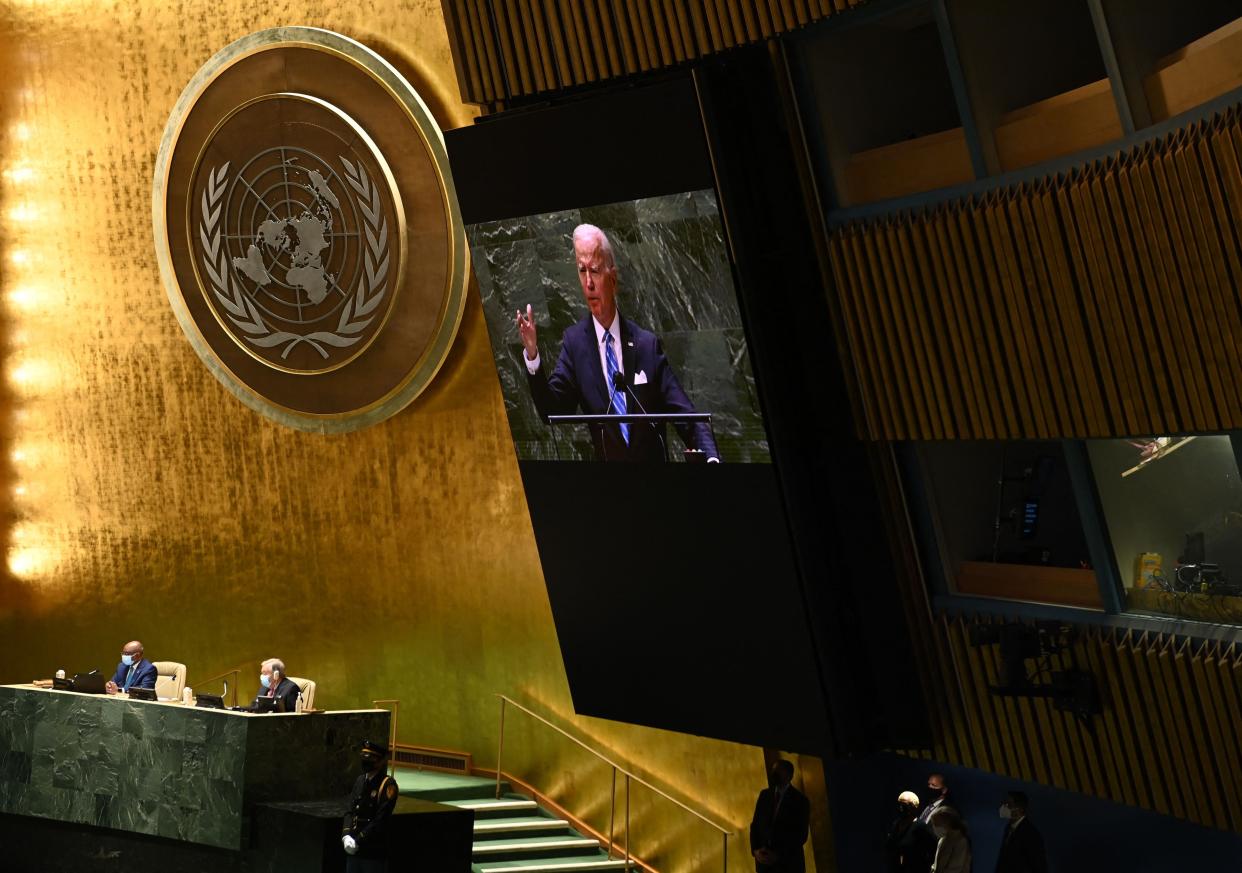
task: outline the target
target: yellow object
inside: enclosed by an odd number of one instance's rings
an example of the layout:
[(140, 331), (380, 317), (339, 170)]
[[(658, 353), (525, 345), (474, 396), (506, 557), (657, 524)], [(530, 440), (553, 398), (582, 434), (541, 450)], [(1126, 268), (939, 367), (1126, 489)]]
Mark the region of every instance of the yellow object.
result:
[(1154, 579), (1162, 572), (1162, 560), (1160, 553), (1145, 552), (1138, 555), (1137, 572), (1133, 587), (1139, 589), (1160, 587)]

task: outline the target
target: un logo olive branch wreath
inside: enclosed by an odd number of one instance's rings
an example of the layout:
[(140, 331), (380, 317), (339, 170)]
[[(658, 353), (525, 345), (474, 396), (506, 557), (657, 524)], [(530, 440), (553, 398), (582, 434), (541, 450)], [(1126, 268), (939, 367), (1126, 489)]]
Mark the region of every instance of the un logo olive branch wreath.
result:
[(200, 240), (203, 246), (203, 263), (215, 297), (228, 313), (228, 317), (244, 334), (247, 342), (262, 348), (283, 347), (280, 358), (285, 359), (298, 344), (307, 343), (326, 360), (330, 354), (325, 345), (340, 348), (352, 346), (361, 339), (360, 333), (375, 319), (375, 311), (386, 295), (389, 265), (387, 221), (382, 210), (379, 188), (371, 182), (361, 162), (355, 165), (343, 157), (338, 157), (344, 167), (347, 184), (354, 190), (365, 223), (364, 274), (359, 279), (355, 293), (346, 301), (335, 331), (319, 331), (303, 334), (271, 329), (230, 268), (227, 248), (221, 246), (221, 200), (227, 188), (229, 162), (208, 173), (208, 182), (201, 199)]

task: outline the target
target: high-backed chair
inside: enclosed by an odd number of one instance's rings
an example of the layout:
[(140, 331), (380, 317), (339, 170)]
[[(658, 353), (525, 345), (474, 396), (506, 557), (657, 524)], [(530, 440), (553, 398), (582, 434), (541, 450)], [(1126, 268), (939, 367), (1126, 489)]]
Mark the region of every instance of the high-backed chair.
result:
[(287, 678), (299, 687), (301, 694), (300, 701), (302, 711), (308, 711), (313, 709), (314, 698), (317, 685), (315, 681), (308, 679), (289, 676)]
[(152, 662), (157, 671), (155, 689), (157, 696), (162, 699), (180, 699), (185, 685), (187, 668), (185, 664), (171, 661), (158, 661)]

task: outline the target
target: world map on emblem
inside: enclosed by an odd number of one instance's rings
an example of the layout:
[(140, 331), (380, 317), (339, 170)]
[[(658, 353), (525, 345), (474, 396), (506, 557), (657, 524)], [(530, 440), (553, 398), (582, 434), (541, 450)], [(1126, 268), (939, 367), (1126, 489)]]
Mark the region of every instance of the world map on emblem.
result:
[(234, 171), (232, 161), (208, 168), (199, 206), (201, 261), (209, 289), (208, 298), (232, 333), (243, 344), (277, 365), (308, 372), (344, 361), (378, 325), (389, 290), (388, 216), (379, 190), (363, 163), (342, 155), (325, 156), (301, 146), (284, 144), (257, 151)]
[[(248, 248), (246, 257), (233, 257), (233, 266), (259, 286), (266, 288), (274, 281), (280, 281), (284, 287), (302, 290), (310, 304), (321, 304), (336, 278), (324, 270), (322, 253), (330, 247), (334, 219), (332, 209), (340, 209), (340, 202), (318, 169), (305, 173), (310, 183), (304, 186), (313, 197), (313, 209), (304, 209), (295, 217), (279, 214), (268, 205), (267, 212), (270, 217), (260, 223), (255, 240)], [(278, 267), (283, 268), (283, 280), (273, 280), (267, 255), (276, 258)], [(291, 172), (296, 176), (300, 169), (293, 158), (286, 161), (286, 178)], [(285, 263), (279, 263), (282, 255), (290, 259)]]

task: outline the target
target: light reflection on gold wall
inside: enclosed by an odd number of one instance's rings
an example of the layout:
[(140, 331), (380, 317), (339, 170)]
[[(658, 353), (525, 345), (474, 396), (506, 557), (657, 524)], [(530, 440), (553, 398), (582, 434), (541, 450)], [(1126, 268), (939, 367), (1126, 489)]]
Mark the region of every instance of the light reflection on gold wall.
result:
[[(306, 24), (338, 30), (379, 50), (411, 79), (446, 128), (469, 123), (473, 112), (460, 104), (439, 1), (358, 0), (301, 3), (10, 2), (0, 11), (0, 329), (0, 506), (7, 573), (0, 582), (1, 682), (49, 676), (54, 669), (111, 669), (125, 640), (140, 636), (152, 656), (187, 662), (190, 684), (237, 665), (246, 668), (242, 694), (253, 693), (260, 657), (283, 656), (293, 673), (317, 679), (320, 706), (351, 707), (379, 697), (399, 697), (402, 740), (472, 751), (484, 766), (495, 760), (498, 690), (538, 706), (743, 833), (764, 771), (758, 749), (574, 716), (476, 292), (471, 296), (457, 344), (436, 382), (411, 408), (384, 424), (348, 436), (320, 437), (282, 429), (242, 406), (202, 367), (174, 320), (156, 270), (150, 218), (150, 186), (159, 136), (180, 89), (215, 51), (245, 33), (281, 24)], [(607, 816), (607, 776), (550, 735), (513, 722), (506, 763), (572, 808)], [(719, 843), (665, 807), (635, 797), (636, 832), (662, 870), (718, 869)], [(751, 870), (744, 837), (731, 845), (731, 870)]]

